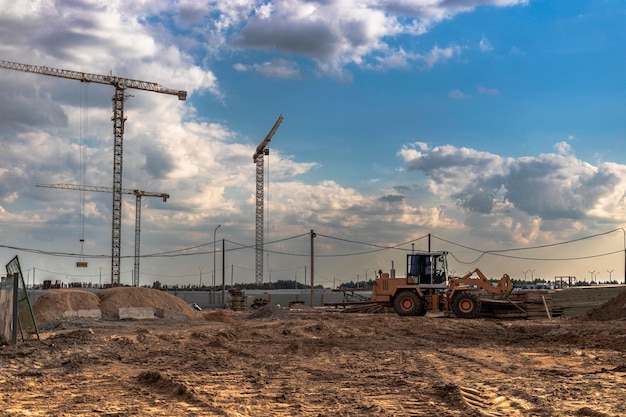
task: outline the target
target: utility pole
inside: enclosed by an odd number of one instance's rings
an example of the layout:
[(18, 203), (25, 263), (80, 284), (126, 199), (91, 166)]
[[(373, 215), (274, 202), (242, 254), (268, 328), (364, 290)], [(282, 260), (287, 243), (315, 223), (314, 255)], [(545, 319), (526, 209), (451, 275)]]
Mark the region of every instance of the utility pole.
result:
[(216, 273), (216, 233), (218, 228), (222, 226), (219, 224), (215, 227), (214, 231), (213, 252), (213, 270), (212, 285), (213, 303), (215, 303), (215, 295)]
[(223, 237), (222, 242), (222, 305), (225, 306), (225, 255), (225, 240)]
[(311, 255), (310, 253), (311, 273), (311, 293), (310, 298), (311, 308), (315, 307), (314, 306), (314, 251), (314, 240), (316, 236), (316, 235), (313, 229), (311, 229), (310, 234), (310, 240), (311, 242), (310, 247)]
[(121, 236), (122, 210), (122, 180), (123, 142), (124, 124), (126, 120), (124, 113), (124, 103), (127, 97), (126, 89), (135, 89), (177, 96), (179, 100), (186, 100), (187, 96), (186, 91), (167, 88), (156, 83), (108, 75), (94, 74), (62, 69), (18, 63), (0, 60), (0, 68), (77, 80), (81, 82), (90, 82), (115, 86), (115, 91), (112, 99), (114, 144), (113, 155), (113, 178), (112, 231), (111, 282), (120, 284)]

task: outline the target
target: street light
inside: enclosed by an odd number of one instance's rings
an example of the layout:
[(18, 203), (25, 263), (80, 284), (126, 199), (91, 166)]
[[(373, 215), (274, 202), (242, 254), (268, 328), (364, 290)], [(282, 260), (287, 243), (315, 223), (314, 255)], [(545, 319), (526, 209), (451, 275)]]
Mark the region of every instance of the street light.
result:
[(198, 270), (199, 268), (199, 286), (201, 289), (202, 285), (202, 273), (203, 267), (199, 267)]
[(219, 224), (215, 227), (214, 232), (214, 240), (213, 244), (214, 248), (213, 255), (213, 283), (212, 281), (213, 289), (213, 293), (212, 291), (213, 297), (213, 301), (215, 304), (215, 292), (214, 294), (215, 286), (216, 266), (216, 233), (218, 228), (222, 226)]

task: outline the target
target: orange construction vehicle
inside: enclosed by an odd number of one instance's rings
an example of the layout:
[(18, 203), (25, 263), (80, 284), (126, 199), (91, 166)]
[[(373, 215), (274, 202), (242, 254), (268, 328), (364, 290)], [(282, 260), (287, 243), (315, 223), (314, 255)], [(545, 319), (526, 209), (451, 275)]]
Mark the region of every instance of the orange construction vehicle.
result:
[[(463, 318), (479, 318), (482, 302), (488, 302), (492, 299), (506, 299), (513, 289), (512, 281), (508, 275), (504, 274), (495, 288), (480, 270), (476, 269), (461, 277), (448, 277), (447, 252), (426, 252), (407, 254), (407, 272), (406, 277), (396, 279), (394, 269), (391, 274), (380, 271), (373, 287), (370, 301), (394, 308), (397, 314), (404, 316), (414, 316), (425, 315), (427, 311), (437, 310), (449, 313), (453, 312), (456, 317)], [(481, 297), (480, 292), (488, 294), (491, 298)]]

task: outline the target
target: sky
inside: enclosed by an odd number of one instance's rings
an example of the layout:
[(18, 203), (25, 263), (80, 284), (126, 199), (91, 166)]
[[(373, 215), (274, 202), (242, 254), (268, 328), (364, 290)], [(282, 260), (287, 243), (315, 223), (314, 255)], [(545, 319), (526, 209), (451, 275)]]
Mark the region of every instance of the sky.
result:
[[(0, 0), (0, 60), (150, 81), (189, 93), (186, 102), (169, 95), (130, 89), (125, 104), (123, 188), (170, 194), (167, 203), (158, 198), (142, 198), (140, 284), (205, 285), (255, 281), (255, 166), (251, 156), (281, 114), (285, 117), (268, 146), (264, 174), (264, 282), (283, 280), (309, 281), (313, 265), (316, 284), (332, 287), (348, 281), (372, 279), (378, 269), (403, 275), (408, 251), (448, 250), (450, 271), (458, 276), (479, 267), (487, 276), (553, 280), (555, 276), (575, 276), (578, 281), (625, 280), (626, 109), (626, 56), (625, 3), (617, 0), (439, 0), (109, 1)], [(112, 187), (113, 162), (112, 87), (0, 68), (0, 259), (8, 263), (16, 254), (30, 283), (48, 279), (75, 282), (110, 283), (112, 194), (43, 188), (35, 184), (73, 184)], [(135, 231), (135, 196), (123, 196), (121, 283), (132, 284)], [(76, 268), (78, 260), (88, 261), (88, 268)]]

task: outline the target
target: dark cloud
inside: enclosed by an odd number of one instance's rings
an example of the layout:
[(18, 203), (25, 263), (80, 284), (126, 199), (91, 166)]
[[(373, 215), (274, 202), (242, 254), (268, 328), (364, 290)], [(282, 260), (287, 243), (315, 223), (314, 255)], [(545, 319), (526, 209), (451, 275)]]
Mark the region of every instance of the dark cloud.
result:
[(405, 199), (405, 196), (401, 195), (387, 195), (380, 197), (379, 200), (384, 203), (395, 204), (399, 203), (403, 203)]
[(426, 173), (435, 174), (450, 167), (461, 168), (468, 168), (484, 165), (491, 162), (498, 156), (484, 152), (480, 152), (467, 148), (459, 148), (449, 145), (432, 148), (430, 152), (422, 154), (415, 158), (409, 161), (407, 165), (410, 170), (415, 170), (422, 171)]
[(29, 87), (28, 92), (22, 91), (18, 84), (4, 84), (5, 88), (0, 93), (0, 101), (4, 103), (10, 102), (11, 106), (5, 106), (0, 113), (0, 124), (5, 128), (11, 129), (15, 131), (26, 131), (34, 128), (55, 127), (63, 127), (68, 125), (68, 118), (64, 111), (58, 104), (51, 101), (50, 98), (37, 93)]
[(20, 169), (14, 167), (0, 171), (0, 201), (5, 201), (10, 198), (19, 190), (23, 190), (29, 187), (28, 181), (29, 179), (26, 173)]
[(497, 0), (444, 0), (424, 2), (415, 1), (391, 0), (385, 0), (378, 3), (378, 7), (387, 11), (406, 16), (418, 18), (438, 19), (447, 18), (459, 13), (470, 11), (479, 6), (498, 6), (524, 4), (529, 0), (511, 0), (507, 1)]
[(152, 147), (145, 147), (142, 151), (146, 158), (146, 162), (144, 167), (151, 176), (156, 179), (163, 179), (167, 177), (167, 174), (173, 170), (175, 166), (172, 156), (165, 151), (164, 150)]
[(507, 190), (505, 197), (517, 207), (531, 215), (536, 215), (543, 218), (554, 219), (564, 218), (575, 219), (583, 218), (586, 212), (597, 204), (599, 199), (611, 193), (620, 180), (614, 173), (599, 171), (590, 166), (584, 166), (571, 157), (565, 157), (558, 155), (544, 155), (533, 159), (527, 158), (518, 160), (511, 167), (506, 179), (505, 186)]
[(616, 190), (626, 182), (626, 178), (611, 165), (602, 165), (595, 167), (570, 155), (551, 154), (513, 159), (505, 159), (493, 154), (485, 153), (466, 148), (458, 148), (451, 146), (441, 146), (428, 151), (402, 151), (409, 169), (422, 172), (434, 182), (434, 188), (443, 193), (449, 189), (448, 197), (469, 213), (492, 214), (496, 206), (508, 205), (528, 215), (550, 220), (567, 219), (571, 220), (584, 218), (590, 211), (599, 205), (608, 204), (602, 201), (614, 196)]
[(470, 185), (460, 192), (452, 195), (452, 198), (455, 199), (460, 206), (467, 210), (478, 213), (485, 214), (491, 213), (493, 209), (496, 193), (499, 187), (497, 185), (498, 180), (494, 178), (487, 181), (479, 181), (478, 183)]
[(321, 58), (333, 56), (338, 49), (341, 39), (330, 27), (325, 21), (287, 20), (276, 18), (268, 19), (252, 18), (231, 43), (234, 46), (281, 50), (285, 52)]

